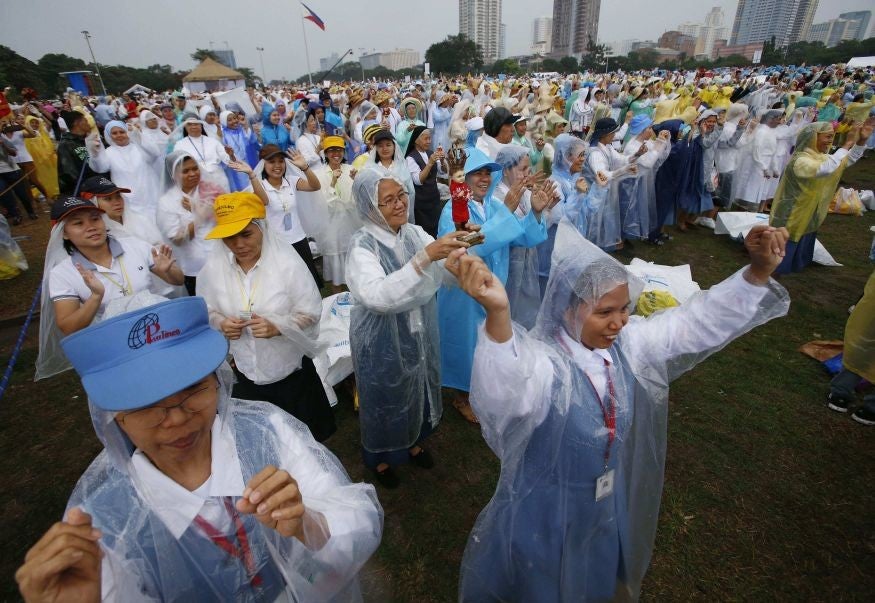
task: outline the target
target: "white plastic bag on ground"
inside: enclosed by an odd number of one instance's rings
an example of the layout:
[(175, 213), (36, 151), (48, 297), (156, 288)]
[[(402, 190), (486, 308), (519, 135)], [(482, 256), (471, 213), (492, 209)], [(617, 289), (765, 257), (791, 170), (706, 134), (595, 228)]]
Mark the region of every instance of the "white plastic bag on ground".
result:
[[(745, 212), (721, 212), (717, 215), (715, 234), (720, 235), (727, 234), (734, 239), (742, 240), (755, 225), (762, 224), (768, 225), (768, 214)], [(843, 265), (835, 260), (819, 240), (816, 240), (813, 258), (814, 263), (825, 266), (838, 267)]]
[(866, 209), (871, 211), (875, 211), (875, 193), (871, 190), (862, 190), (858, 191), (859, 197)]
[(23, 271), (28, 270), (28, 264), (24, 255), (18, 244), (12, 236), (9, 225), (5, 217), (0, 214), (0, 280), (13, 278), (19, 275)]
[(626, 268), (633, 274), (641, 279), (645, 284), (643, 291), (663, 290), (668, 292), (681, 304), (685, 303), (690, 297), (700, 290), (699, 285), (692, 279), (690, 265), (669, 266), (654, 264), (634, 257)]
[(346, 292), (333, 295), (322, 300), (322, 308), (319, 337), (319, 342), (324, 345), (324, 351), (313, 359), (315, 367), (322, 380), (326, 392), (332, 405), (336, 405), (337, 399), (332, 387), (339, 383), (353, 372), (349, 339), (350, 315), (353, 300), (350, 293)]

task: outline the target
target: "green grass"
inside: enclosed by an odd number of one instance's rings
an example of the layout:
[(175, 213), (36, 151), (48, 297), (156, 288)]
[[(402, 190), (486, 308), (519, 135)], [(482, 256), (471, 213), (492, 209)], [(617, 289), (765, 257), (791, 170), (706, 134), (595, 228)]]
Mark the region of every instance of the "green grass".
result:
[[(867, 260), (875, 212), (861, 217), (829, 216), (819, 238), (844, 268), (811, 267), (803, 273), (781, 279), (793, 299), (788, 317), (769, 323), (730, 345), (672, 385), (664, 497), (652, 565), (644, 583), (642, 598), (647, 601), (728, 600), (763, 601), (870, 600), (875, 588), (875, 470), (875, 432), (824, 408), (828, 377), (819, 364), (796, 351), (810, 339), (841, 339), (849, 306), (857, 300), (873, 267)], [(455, 600), (460, 558), (471, 526), (493, 491), (499, 466), (475, 427), (464, 422), (445, 399), (444, 420), (428, 445), (439, 464), (431, 471), (401, 467), (402, 486), (394, 491), (378, 490), (386, 514), (383, 542), (361, 576), (369, 601), (441, 602)], [(14, 600), (17, 596), (12, 577), (26, 550), (61, 514), (75, 481), (99, 450), (78, 381), (69, 374), (35, 384), (29, 381), (35, 356), (36, 333), (33, 329), (0, 408), (0, 456), (3, 550), (0, 560), (0, 599)], [(664, 264), (691, 263), (694, 278), (705, 288), (723, 279), (746, 262), (741, 245), (698, 228), (661, 248), (636, 245), (638, 257)], [(345, 391), (341, 391), (337, 432), (328, 442), (355, 480), (370, 480), (360, 461), (358, 422)], [(875, 159), (870, 157), (847, 172), (845, 179), (859, 187), (875, 187)], [(15, 332), (0, 336), (0, 357), (8, 358)]]

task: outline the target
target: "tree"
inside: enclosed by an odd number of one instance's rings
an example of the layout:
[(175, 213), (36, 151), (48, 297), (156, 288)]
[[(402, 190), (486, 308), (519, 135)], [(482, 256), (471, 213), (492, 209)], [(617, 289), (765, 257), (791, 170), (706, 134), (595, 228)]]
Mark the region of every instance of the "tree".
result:
[(558, 72), (562, 70), (562, 67), (558, 61), (554, 59), (550, 58), (546, 58), (541, 62), (541, 67), (542, 71), (547, 72)]
[(246, 87), (254, 87), (256, 81), (261, 82), (262, 78), (255, 73), (253, 69), (246, 67), (238, 67), (236, 70), (244, 76), (245, 82)]
[(593, 39), (588, 37), (587, 51), (580, 61), (580, 67), (596, 71), (605, 69), (606, 59), (609, 50), (608, 46), (603, 44), (596, 44)]
[(516, 60), (510, 59), (498, 59), (489, 71), (490, 73), (497, 74), (501, 73), (515, 75), (521, 74), (523, 71)]
[(577, 59), (574, 57), (564, 57), (559, 60), (560, 71), (567, 73), (573, 73), (579, 71), (579, 65)]
[(196, 62), (201, 63), (205, 58), (210, 58), (218, 61), (218, 58), (214, 51), (208, 49), (204, 49), (198, 48), (195, 52), (190, 55), (192, 59)]
[(474, 41), (470, 40), (463, 34), (449, 35), (444, 41), (431, 45), (426, 52), (425, 60), (430, 63), (431, 71), (435, 73), (462, 73), (472, 71), (479, 71), (483, 65), (482, 50)]

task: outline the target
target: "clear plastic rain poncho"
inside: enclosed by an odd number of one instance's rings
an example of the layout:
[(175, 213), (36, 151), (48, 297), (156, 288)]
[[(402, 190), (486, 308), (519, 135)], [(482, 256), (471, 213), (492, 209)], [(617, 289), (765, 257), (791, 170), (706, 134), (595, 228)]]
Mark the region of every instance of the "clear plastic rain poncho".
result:
[(262, 250), (258, 262), (260, 275), (254, 278), (248, 297), (243, 293), (237, 260), (223, 243), (218, 242), (207, 258), (204, 266), (197, 276), (197, 295), (204, 298), (209, 308), (211, 326), (218, 330), (225, 317), (238, 318), (241, 312), (251, 312), (267, 319), (277, 327), (281, 336), (266, 338), (256, 338), (249, 329), (244, 329), (240, 337), (230, 341), (230, 350), (242, 372), (256, 384), (272, 383), (285, 377), (297, 369), (302, 354), (312, 358), (323, 350), (318, 340), (321, 311), (321, 297), (306, 265), (297, 252), (260, 219), (252, 221), (262, 232)]
[[(204, 238), (215, 225), (214, 202), (218, 195), (225, 193), (227, 189), (216, 183), (217, 178), (225, 179), (224, 174), (206, 171), (201, 167), (196, 157), (184, 150), (176, 150), (165, 157), (164, 192), (158, 202), (157, 225), (163, 237), (169, 241), (181, 269), (186, 276), (197, 276), (215, 242)], [(199, 179), (197, 185), (187, 193), (183, 191), (182, 171), (184, 162), (187, 158), (195, 160), (199, 167)], [(194, 235), (191, 239), (188, 234), (189, 223), (194, 225)], [(186, 202), (190, 208), (185, 207)]]
[[(394, 177), (400, 180), (408, 193), (408, 216), (410, 222), (414, 222), (415, 190), (411, 174), (400, 145), (395, 140), (394, 145), (394, 155), (392, 163), (388, 169)], [(379, 166), (387, 169), (378, 161), (376, 145), (373, 145), (368, 151), (369, 159), (365, 164), (370, 167)]]
[(389, 227), (378, 208), (377, 190), (380, 180), (387, 179), (404, 184), (383, 167), (367, 167), (357, 174), (353, 189), (356, 206), (365, 225), (353, 237), (347, 262), (348, 285), (355, 301), (351, 312), (350, 341), (360, 404), (361, 441), (365, 450), (375, 453), (409, 449), (418, 440), (424, 420), (428, 420), (432, 428), (436, 427), (442, 415), (440, 358), (440, 343), (435, 295), (444, 278), (443, 262), (431, 262), (424, 248), (435, 240), (418, 226), (405, 222), (397, 233)]
[(8, 223), (5, 216), (0, 215), (0, 280), (4, 280), (13, 278), (17, 276), (23, 271), (28, 270), (28, 265), (25, 257), (19, 245), (13, 237)]
[[(201, 180), (212, 182), (222, 188), (225, 192), (229, 192), (229, 184), (223, 168), (231, 159), (225, 149), (223, 143), (207, 134), (208, 124), (193, 115), (187, 118), (170, 133), (168, 140), (168, 156), (175, 151), (185, 152), (196, 160), (201, 168)], [(187, 136), (185, 127), (194, 123), (200, 124), (203, 133), (197, 137)], [(162, 190), (167, 191), (166, 171), (162, 176)]]
[[(381, 541), (382, 512), (372, 485), (352, 484), (340, 463), (333, 454), (314, 440), (304, 424), (270, 404), (230, 398), (234, 375), (226, 362), (215, 371), (219, 381), (217, 416), (212, 428), (213, 454), (231, 462), (213, 468), (213, 480), (217, 472), (239, 472), (243, 485), (268, 464), (287, 470), (297, 482), (306, 508), (324, 514), (331, 535), (324, 548), (312, 551), (295, 538), (286, 538), (260, 524), (252, 515), (233, 513), (241, 524), (231, 521), (224, 502), (233, 506), (239, 497), (208, 498), (205, 507), (226, 520), (215, 527), (234, 543), (245, 530), (252, 561), (252, 576), (242, 561), (230, 557), (192, 523), (179, 535), (162, 520), (162, 501), (168, 496), (145, 486), (132, 461), (133, 445), (114, 420), (114, 412), (102, 411), (89, 401), (92, 423), (104, 448), (79, 480), (66, 508), (80, 507), (93, 516), (94, 525), (102, 531), (104, 600), (145, 601), (361, 601), (356, 574)], [(170, 482), (167, 489), (183, 487)]]
[(671, 147), (671, 142), (654, 137), (644, 143), (634, 138), (627, 142), (624, 154), (632, 156), (643, 144), (647, 144), (647, 151), (636, 160), (637, 172), (634, 177), (624, 179), (619, 182), (621, 235), (624, 240), (638, 240), (648, 238), (651, 231), (657, 228), (655, 174), (668, 157)]
[[(786, 291), (774, 280), (762, 288), (749, 284), (739, 272), (680, 306), (644, 318), (632, 316), (612, 344), (605, 340), (605, 349), (588, 349), (581, 344), (583, 329), (599, 299), (625, 285), (635, 301), (643, 286), (622, 265), (582, 238), (575, 228), (563, 221), (557, 234), (552, 272), (536, 326), (529, 334), (515, 327), (512, 341), (497, 345), (481, 332), (475, 357), (470, 399), (488, 445), (501, 460), (501, 473), (494, 497), (480, 514), (469, 538), (461, 567), (460, 600), (538, 602), (636, 600), (652, 554), (663, 481), (670, 382), (757, 325), (787, 313), (789, 301)], [(597, 480), (612, 471), (612, 490), (596, 501)]]
[[(538, 275), (539, 263), (539, 246), (532, 247), (516, 246), (512, 245), (510, 249), (510, 261), (506, 288), (508, 292), (512, 319), (529, 330), (534, 326), (541, 300), (541, 294)], [(528, 148), (518, 145), (507, 145), (498, 152), (496, 161), (502, 168), (503, 179), (496, 188), (494, 195), (496, 199), (503, 201), (510, 189), (516, 182), (516, 168), (524, 159), (528, 168)], [(519, 205), (514, 213), (521, 220), (531, 211), (531, 191), (525, 190)]]

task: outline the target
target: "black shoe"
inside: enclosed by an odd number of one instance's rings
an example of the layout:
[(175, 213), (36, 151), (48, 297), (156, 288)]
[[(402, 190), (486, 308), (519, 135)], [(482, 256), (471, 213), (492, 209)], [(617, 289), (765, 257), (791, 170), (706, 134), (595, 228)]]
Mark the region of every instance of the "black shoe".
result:
[(427, 450), (420, 447), (420, 452), (414, 456), (411, 452), (410, 455), (410, 459), (412, 464), (424, 469), (429, 469), (433, 468), (434, 464), (433, 458)]
[(868, 406), (863, 406), (852, 413), (851, 418), (859, 423), (869, 426), (875, 425), (875, 412)]
[(28, 213), (29, 219), (33, 220), (37, 220), (38, 219), (38, 215), (35, 213), (30, 213), (29, 215)]
[(391, 467), (389, 467), (382, 471), (373, 470), (373, 472), (377, 481), (385, 488), (390, 489), (396, 489), (400, 484), (400, 480)]
[(20, 225), (22, 223), (22, 219), (21, 216), (16, 216), (12, 218), (11, 223), (14, 226)]
[(830, 393), (827, 398), (827, 407), (836, 412), (846, 413), (848, 410), (848, 406), (851, 404), (852, 400), (842, 397)]

